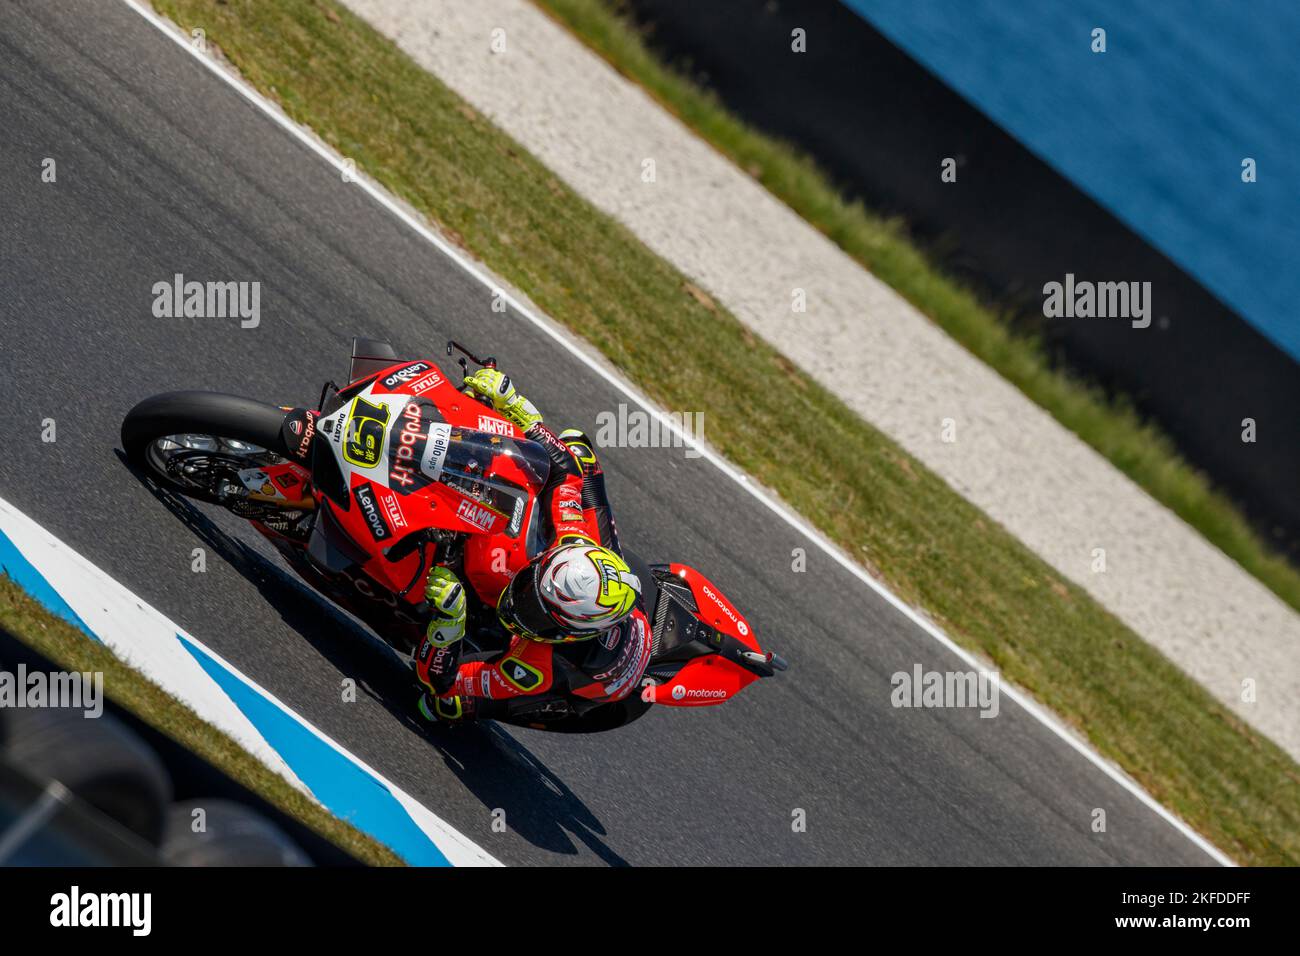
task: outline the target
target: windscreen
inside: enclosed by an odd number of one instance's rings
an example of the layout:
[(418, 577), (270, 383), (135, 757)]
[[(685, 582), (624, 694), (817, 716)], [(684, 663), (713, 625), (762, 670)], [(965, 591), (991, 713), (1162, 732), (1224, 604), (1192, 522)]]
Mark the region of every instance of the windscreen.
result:
[[(430, 462), (438, 480), (491, 508), (509, 520), (508, 534), (517, 537), (528, 498), (542, 488), (549, 474), (550, 462), (545, 450), (535, 442), (495, 435), (469, 428), (442, 426), (442, 430), (430, 431)], [(445, 434), (445, 449), (437, 447)]]

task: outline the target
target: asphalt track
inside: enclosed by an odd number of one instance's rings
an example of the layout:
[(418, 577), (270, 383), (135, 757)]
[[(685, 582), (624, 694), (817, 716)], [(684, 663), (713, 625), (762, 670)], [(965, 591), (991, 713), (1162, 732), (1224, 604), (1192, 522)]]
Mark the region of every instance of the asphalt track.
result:
[[(219, 512), (174, 512), (132, 476), (116, 454), (121, 417), (140, 397), (181, 386), (231, 391), (286, 404), (313, 404), (324, 379), (343, 377), (352, 334), (389, 338), (401, 353), (434, 355), (449, 336), (494, 354), (553, 423), (594, 428), (595, 415), (626, 399), (527, 320), (491, 312), (488, 290), (122, 4), (105, 0), (9, 0), (0, 6), (0, 378), (9, 408), (0, 418), (0, 493), (507, 864), (1206, 864), (1211, 857), (1004, 696), (999, 716), (982, 720), (974, 709), (903, 709), (890, 706), (892, 672), (965, 669), (961, 661), (704, 460), (685, 458), (681, 449), (606, 449), (602, 453), (623, 539), (652, 560), (673, 558), (703, 569), (745, 612), (763, 639), (791, 660), (791, 670), (721, 707), (658, 711), (612, 735), (577, 737), (480, 727), (429, 737), (406, 716), (411, 697), (404, 673), (377, 642), (299, 587), (234, 520)], [(152, 316), (152, 285), (179, 272), (188, 279), (261, 281), (261, 325), (242, 330), (237, 319), (159, 319)], [(359, 700), (344, 704), (339, 687), (346, 676), (359, 680)], [(807, 573), (790, 570), (794, 547), (808, 547)], [(190, 571), (194, 547), (208, 549), (207, 573)], [(57, 160), (57, 183), (40, 181), (45, 157)], [(1092, 832), (1093, 808), (1106, 810), (1106, 833)], [(45, 418), (57, 420), (57, 441), (40, 440)], [(806, 811), (806, 832), (791, 828), (795, 810)], [(492, 829), (494, 809), (505, 810), (506, 831)]]

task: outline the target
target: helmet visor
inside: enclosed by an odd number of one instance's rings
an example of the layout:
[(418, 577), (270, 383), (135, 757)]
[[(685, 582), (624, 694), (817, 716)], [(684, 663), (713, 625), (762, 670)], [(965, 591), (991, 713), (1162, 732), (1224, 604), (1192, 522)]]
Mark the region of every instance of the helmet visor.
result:
[(548, 613), (537, 591), (538, 562), (534, 561), (528, 564), (517, 573), (503, 593), (498, 603), (498, 614), (503, 623), (511, 630), (543, 641), (552, 641), (564, 638), (565, 630)]

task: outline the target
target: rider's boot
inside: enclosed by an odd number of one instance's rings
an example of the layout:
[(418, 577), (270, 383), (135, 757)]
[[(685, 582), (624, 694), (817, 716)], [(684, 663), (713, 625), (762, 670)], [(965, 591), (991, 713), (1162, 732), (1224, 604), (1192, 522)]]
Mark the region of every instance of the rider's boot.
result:
[(447, 693), (440, 695), (434, 695), (426, 690), (416, 706), (421, 716), (430, 722), (449, 723), (468, 723), (481, 720), (491, 720), (503, 718), (510, 713), (511, 701)]
[(461, 722), (469, 719), (473, 716), (472, 709), (466, 706), (470, 701), (457, 695), (440, 697), (434, 696), (426, 690), (422, 695), (418, 703), (417, 708), (422, 717), (431, 722)]

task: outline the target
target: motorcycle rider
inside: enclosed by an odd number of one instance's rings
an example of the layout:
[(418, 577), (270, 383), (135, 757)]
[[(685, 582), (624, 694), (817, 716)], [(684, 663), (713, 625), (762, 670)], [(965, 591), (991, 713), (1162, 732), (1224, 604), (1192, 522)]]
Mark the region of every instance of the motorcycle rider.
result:
[(461, 662), (467, 615), (466, 590), (452, 570), (438, 565), (428, 573), (425, 596), (432, 613), (424, 640), (413, 652), (412, 663), (425, 690), (418, 705), (420, 714), (431, 721), (489, 717), (503, 712), (511, 698), (565, 691), (565, 675), (570, 667), (601, 683), (590, 700), (619, 701), (636, 689), (649, 656), (650, 629), (644, 613), (636, 606), (642, 585), (621, 555), (599, 465), (591, 445), (582, 433), (571, 429), (558, 435), (545, 425), (536, 407), (516, 390), (508, 377), (495, 368), (482, 368), (464, 379), (462, 390), (490, 405), (548, 451), (552, 469), (538, 499), (547, 545), (515, 574), (496, 602), (497, 617), (512, 637), (503, 653)]

